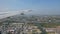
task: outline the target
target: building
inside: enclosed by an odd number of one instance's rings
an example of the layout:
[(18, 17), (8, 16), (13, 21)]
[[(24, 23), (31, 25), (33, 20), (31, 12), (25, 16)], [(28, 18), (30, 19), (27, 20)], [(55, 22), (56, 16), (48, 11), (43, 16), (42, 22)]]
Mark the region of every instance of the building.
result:
[(56, 29), (57, 28), (45, 28), (46, 32), (49, 34), (57, 34)]
[[(36, 26), (34, 24), (27, 23), (25, 24), (25, 23), (10, 23), (5, 31), (5, 32), (3, 32), (3, 34), (6, 33), (6, 34), (39, 34), (43, 32), (38, 27), (38, 26)], [(4, 30), (3, 31), (4, 31)]]
[(56, 32), (59, 34), (60, 34), (60, 26), (57, 26), (56, 28)]

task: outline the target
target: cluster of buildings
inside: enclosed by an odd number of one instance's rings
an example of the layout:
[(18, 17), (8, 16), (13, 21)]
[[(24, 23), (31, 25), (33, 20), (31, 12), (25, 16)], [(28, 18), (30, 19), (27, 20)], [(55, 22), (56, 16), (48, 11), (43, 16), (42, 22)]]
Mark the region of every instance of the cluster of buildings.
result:
[[(39, 27), (37, 26), (32, 23), (10, 23), (9, 25), (5, 24), (7, 25), (0, 26), (0, 34), (41, 34), (42, 33), (41, 29), (37, 28)], [(58, 26), (54, 28), (43, 28), (46, 32), (48, 34), (60, 34), (60, 26)], [(6, 28), (6, 26), (7, 26), (7, 27)]]
[(57, 28), (44, 28), (48, 34), (60, 34), (60, 26), (55, 27)]
[[(0, 33), (3, 34), (41, 34), (43, 32), (38, 28), (39, 27), (32, 24), (22, 23), (10, 23), (9, 26), (8, 24), (6, 28), (4, 24), (4, 27), (1, 26), (1, 30), (0, 28), (1, 32)], [(2, 30), (2, 28), (3, 28), (3, 29)]]

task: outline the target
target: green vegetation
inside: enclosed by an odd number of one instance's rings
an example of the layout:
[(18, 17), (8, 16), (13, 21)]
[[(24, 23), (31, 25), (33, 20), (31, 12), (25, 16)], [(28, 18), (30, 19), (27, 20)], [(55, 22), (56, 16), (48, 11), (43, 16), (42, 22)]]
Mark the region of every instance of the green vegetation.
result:
[(43, 27), (50, 28), (54, 28), (58, 26), (60, 26), (60, 23), (37, 23), (36, 25)]
[(41, 34), (47, 34), (47, 33), (42, 27), (40, 24), (41, 23), (35, 23), (36, 27), (37, 25), (38, 27), (42, 32)]
[(2, 25), (1, 21), (0, 23), (0, 27)]

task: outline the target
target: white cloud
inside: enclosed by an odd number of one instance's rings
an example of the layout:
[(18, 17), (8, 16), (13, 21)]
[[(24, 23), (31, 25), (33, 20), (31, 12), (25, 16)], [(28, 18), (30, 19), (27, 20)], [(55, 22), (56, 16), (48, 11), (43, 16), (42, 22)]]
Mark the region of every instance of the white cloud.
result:
[[(16, 10), (5, 8), (7, 9), (1, 9), (0, 12), (1, 16), (0, 14), (0, 18), (2, 18), (6, 17), (11, 16), (22, 13), (23, 12), (26, 14), (30, 13), (32, 10), (29, 9), (25, 10)], [(5, 15), (5, 13), (6, 13), (6, 14)]]
[(32, 9), (28, 9), (24, 10), (20, 10), (21, 12), (28, 13), (32, 11)]

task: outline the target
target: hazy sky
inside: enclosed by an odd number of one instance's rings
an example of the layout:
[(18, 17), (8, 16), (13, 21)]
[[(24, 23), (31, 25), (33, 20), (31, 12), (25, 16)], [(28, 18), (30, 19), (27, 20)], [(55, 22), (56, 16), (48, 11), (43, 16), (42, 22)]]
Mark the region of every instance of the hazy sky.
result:
[[(20, 12), (21, 14), (22, 11), (26, 11), (33, 10), (32, 12), (29, 13), (35, 14), (39, 14), (43, 15), (41, 14), (46, 15), (44, 14), (49, 15), (60, 15), (60, 0), (0, 0), (0, 17), (4, 16), (13, 15), (14, 15)], [(5, 15), (3, 14), (6, 13)]]

